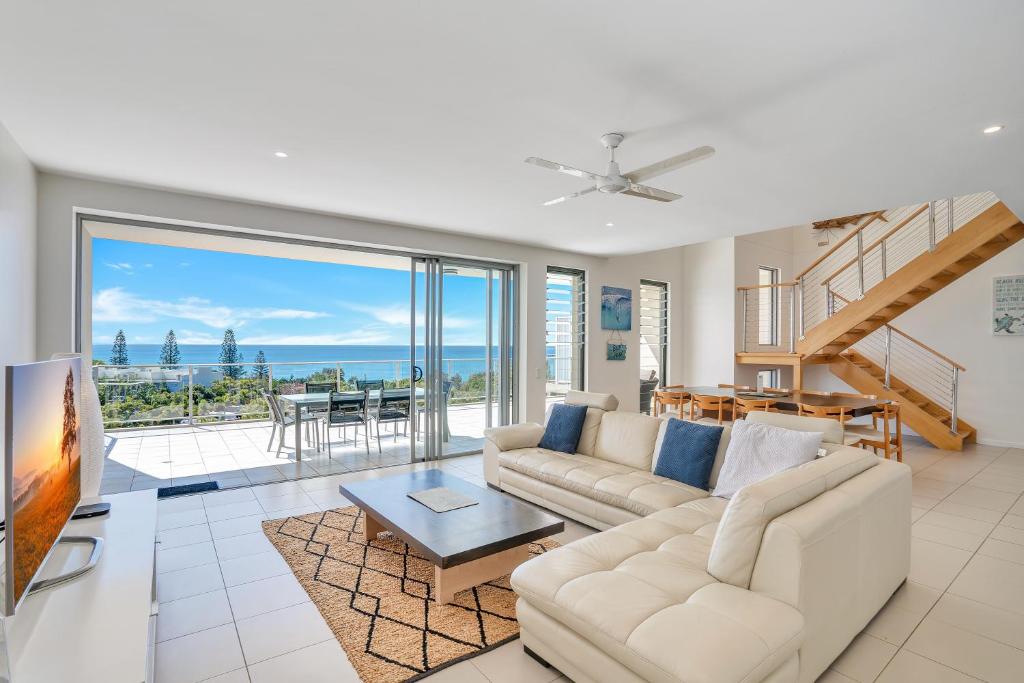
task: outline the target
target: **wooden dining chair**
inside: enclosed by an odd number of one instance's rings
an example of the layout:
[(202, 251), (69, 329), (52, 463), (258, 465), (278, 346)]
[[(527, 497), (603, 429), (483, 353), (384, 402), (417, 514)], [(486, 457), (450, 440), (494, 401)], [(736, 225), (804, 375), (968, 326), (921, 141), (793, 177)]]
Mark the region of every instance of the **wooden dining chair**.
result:
[(717, 412), (717, 420), (718, 424), (722, 424), (727, 409), (731, 412), (731, 405), (733, 401), (732, 397), (725, 396), (698, 394), (695, 393), (690, 395), (690, 420), (695, 421), (695, 408), (700, 408), (702, 417), (711, 412)]
[(740, 419), (750, 412), (760, 411), (765, 412), (780, 412), (775, 407), (776, 399), (767, 399), (749, 398), (737, 396), (734, 400), (733, 411), (733, 421)]
[(752, 390), (752, 387), (744, 385), (726, 384), (719, 383), (717, 388), (728, 388), (741, 391), (748, 391)]
[(821, 406), (802, 403), (798, 403), (798, 415), (827, 418), (837, 420), (844, 425), (847, 421), (853, 417), (852, 412), (852, 408), (848, 406)]
[(820, 396), (829, 396), (833, 395), (831, 392), (805, 389), (799, 390), (801, 394)]
[(684, 385), (668, 385), (659, 390), (655, 390), (653, 394), (653, 407), (654, 417), (658, 416), (670, 408), (674, 407), (680, 419), (684, 417), (684, 408), (690, 397), (690, 393), (684, 390)]
[[(886, 459), (890, 459), (894, 454), (898, 462), (903, 462), (902, 422), (899, 402), (885, 401), (877, 404), (876, 409), (872, 414), (872, 426), (849, 426), (846, 431), (861, 437), (857, 445), (866, 448), (871, 448), (876, 455), (882, 449)], [(881, 421), (881, 430), (877, 424)]]

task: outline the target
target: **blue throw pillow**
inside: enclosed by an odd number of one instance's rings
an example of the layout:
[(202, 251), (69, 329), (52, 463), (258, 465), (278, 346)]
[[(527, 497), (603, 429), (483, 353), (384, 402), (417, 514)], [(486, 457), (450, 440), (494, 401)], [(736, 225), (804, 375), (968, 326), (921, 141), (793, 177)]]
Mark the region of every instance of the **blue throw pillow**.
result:
[(539, 444), (541, 448), (567, 453), (575, 453), (582, 431), (587, 412), (587, 405), (580, 405), (554, 404), (544, 434)]
[(723, 430), (722, 426), (712, 426), (670, 418), (666, 427), (662, 445), (654, 473), (704, 490), (709, 489), (709, 479)]

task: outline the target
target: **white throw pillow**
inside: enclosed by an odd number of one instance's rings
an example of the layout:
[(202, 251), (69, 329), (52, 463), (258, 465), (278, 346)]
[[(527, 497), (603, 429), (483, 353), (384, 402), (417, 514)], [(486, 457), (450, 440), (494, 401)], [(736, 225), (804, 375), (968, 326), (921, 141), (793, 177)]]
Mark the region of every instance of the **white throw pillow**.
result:
[(777, 473), (814, 460), (823, 437), (823, 433), (798, 431), (741, 420), (733, 423), (731, 438), (712, 496), (730, 498), (744, 486), (761, 481)]

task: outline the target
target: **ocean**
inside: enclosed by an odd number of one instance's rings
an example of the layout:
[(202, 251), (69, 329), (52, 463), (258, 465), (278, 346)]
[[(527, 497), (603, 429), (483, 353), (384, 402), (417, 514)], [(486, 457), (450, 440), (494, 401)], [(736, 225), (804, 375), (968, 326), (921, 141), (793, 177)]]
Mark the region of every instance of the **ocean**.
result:
[[(300, 378), (327, 367), (334, 367), (338, 361), (347, 378), (395, 380), (409, 377), (409, 345), (275, 345), (260, 346), (238, 345), (244, 363), (254, 363), (257, 352), (262, 349), (268, 363), (273, 365), (274, 378), (296, 377)], [(453, 346), (445, 345), (443, 369), (449, 376), (461, 375), (464, 379), (485, 369), (486, 346)], [(180, 364), (215, 364), (219, 362), (220, 345), (197, 345), (179, 344)], [(127, 348), (129, 363), (135, 365), (154, 365), (160, 362), (161, 344), (129, 344)], [(108, 362), (110, 353), (109, 342), (94, 343), (94, 358)], [(496, 346), (492, 352), (493, 369), (497, 370), (498, 352)], [(418, 364), (422, 367), (423, 347), (417, 347)]]

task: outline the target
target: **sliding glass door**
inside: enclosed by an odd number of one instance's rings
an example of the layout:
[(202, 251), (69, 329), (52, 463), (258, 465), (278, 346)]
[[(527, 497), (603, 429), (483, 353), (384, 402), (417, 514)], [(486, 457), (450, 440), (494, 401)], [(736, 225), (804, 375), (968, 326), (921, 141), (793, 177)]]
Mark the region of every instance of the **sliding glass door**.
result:
[(411, 364), (421, 370), (422, 377), (415, 385), (417, 409), (416, 436), (412, 444), (412, 460), (421, 461), (482, 450), (484, 428), (509, 423), (515, 419), (514, 385), (517, 371), (513, 346), (515, 335), (515, 305), (517, 286), (514, 267), (468, 261), (419, 257), (412, 259), (410, 291), (412, 302), (410, 349)]

